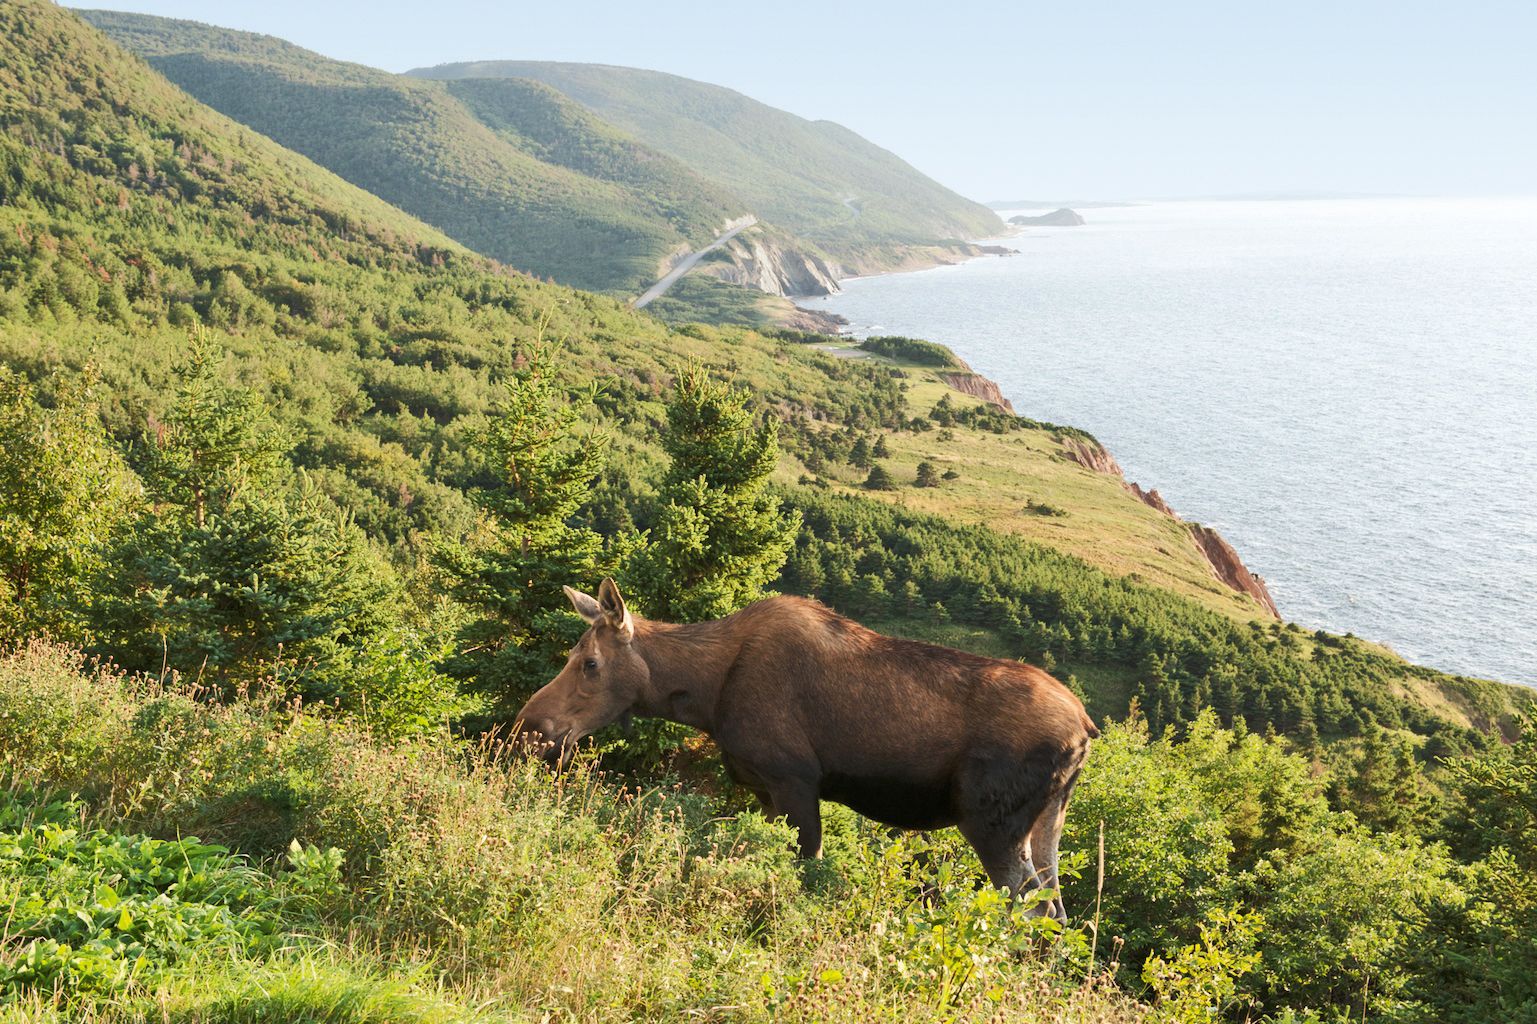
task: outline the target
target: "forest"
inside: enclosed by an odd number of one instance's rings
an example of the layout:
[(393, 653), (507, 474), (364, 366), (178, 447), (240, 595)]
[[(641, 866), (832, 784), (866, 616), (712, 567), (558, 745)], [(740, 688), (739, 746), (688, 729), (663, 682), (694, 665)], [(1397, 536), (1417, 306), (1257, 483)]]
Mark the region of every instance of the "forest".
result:
[[(28, 0), (0, 6), (0, 904), (0, 1020), (109, 1022), (646, 1020), (1537, 1021), (1537, 729), (1528, 692), (1410, 665), (1368, 642), (1231, 613), (1005, 529), (904, 507), (950, 480), (888, 471), (889, 489), (859, 486), (918, 437), (1084, 440), (1088, 435), (933, 391), (922, 374), (949, 351), (914, 339), (882, 339), (865, 360), (833, 357), (815, 335), (656, 321), (607, 298), (538, 281), (482, 256), (194, 101), (62, 8)], [(524, 698), (555, 673), (582, 627), (560, 591), (612, 575), (643, 614), (683, 622), (720, 617), (772, 592), (807, 594), (880, 630), (1042, 665), (1080, 693), (1102, 730), (1069, 815), (1065, 927), (988, 888), (970, 850), (954, 833), (898, 834), (829, 805), (825, 858), (796, 861), (787, 827), (763, 819), (723, 775), (705, 737), (649, 721), (601, 734), (559, 778), (504, 744), (506, 723)]]

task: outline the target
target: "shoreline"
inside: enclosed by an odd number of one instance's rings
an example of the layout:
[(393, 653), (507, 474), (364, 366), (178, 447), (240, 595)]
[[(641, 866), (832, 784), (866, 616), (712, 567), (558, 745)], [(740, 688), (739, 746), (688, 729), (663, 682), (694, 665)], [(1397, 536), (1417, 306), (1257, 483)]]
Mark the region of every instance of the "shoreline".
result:
[[(1500, 626), (1531, 621), (1519, 598), (1532, 566), (1499, 568), (1500, 554), (1529, 536), (1507, 511), (1487, 524), (1473, 524), (1463, 508), (1443, 501), (1445, 476), (1416, 477), (1447, 466), (1481, 480), (1498, 460), (1492, 453), (1531, 432), (1530, 416), (1471, 419), (1475, 451), (1463, 456), (1440, 430), (1398, 422), (1367, 434), (1349, 433), (1361, 417), (1336, 385), (1325, 387), (1320, 421), (1292, 427), (1270, 415), (1227, 438), (1228, 426), (1249, 422), (1233, 392), (1250, 387), (1273, 408), (1296, 408), (1297, 377), (1265, 371), (1297, 362), (1268, 348), (1261, 363), (1233, 353), (1232, 346), (1176, 347), (1166, 356), (1146, 355), (1178, 341), (1169, 331), (1188, 318), (1195, 330), (1220, 340), (1229, 311), (1249, 301), (1244, 279), (1193, 265), (1156, 294), (1123, 289), (1172, 246), (1204, 259), (1228, 253), (1236, 225), (1273, 234), (1281, 303), (1263, 330), (1283, 329), (1318, 301), (1341, 316), (1333, 333), (1370, 352), (1382, 352), (1379, 323), (1309, 290), (1312, 263), (1306, 229), (1358, 224), (1364, 231), (1339, 233), (1355, 241), (1319, 267), (1400, 241), (1407, 247), (1390, 262), (1411, 269), (1447, 262), (1429, 243), (1476, 234), (1508, 243), (1537, 211), (1531, 203), (1378, 200), (1368, 203), (1185, 203), (1105, 215), (1095, 223), (1130, 226), (1089, 237), (1071, 231), (1039, 230), (1013, 244), (1051, 262), (976, 266), (963, 275), (847, 285), (845, 294), (808, 305), (852, 319), (839, 334), (849, 341), (873, 334), (905, 334), (947, 343), (982, 372), (996, 374), (1023, 413), (1094, 430), (1143, 479), (1162, 487), (1176, 509), (1216, 525), (1262, 568), (1281, 610), (1306, 628), (1375, 638), (1417, 664), (1443, 666), (1452, 675), (1534, 684), (1521, 639), (1499, 639)], [(1193, 440), (1183, 451), (1159, 430), (1152, 363), (1175, 358), (1187, 388), (1169, 400)], [(1376, 445), (1424, 437), (1424, 454), (1389, 450), (1392, 459), (1360, 472), (1380, 502), (1331, 489), (1319, 480), (1355, 480), (1362, 436)], [(1295, 498), (1277, 495), (1267, 512), (1266, 483), (1233, 451), (1260, 451), (1269, 438), (1281, 444), (1280, 466)], [(1479, 351), (1506, 352), (1531, 307), (1516, 307), (1509, 316), (1456, 336)], [(1431, 527), (1422, 514), (1434, 495), (1437, 519), (1491, 539), (1466, 551), (1434, 542), (1419, 554), (1414, 544)], [(1450, 618), (1439, 623), (1404, 598), (1432, 570), (1448, 585), (1436, 600)], [(1461, 259), (1426, 283), (1442, 310), (1462, 310), (1469, 291), (1443, 297), (1436, 281), (1469, 277)], [(1361, 296), (1392, 298), (1394, 281), (1374, 263), (1359, 267)], [(1188, 286), (1222, 287), (1221, 307), (1212, 312), (1181, 309)], [(1206, 388), (1224, 389), (1209, 419), (1188, 419)], [(1487, 374), (1496, 406), (1504, 409), (1515, 389)], [(1330, 530), (1327, 518), (1348, 516), (1348, 529)], [(1440, 351), (1408, 340), (1404, 351)], [(1411, 294), (1403, 299), (1416, 309), (1430, 302)], [(1495, 489), (1508, 511), (1510, 486)]]
[[(1181, 524), (1211, 571), (1214, 578), (1237, 593), (1248, 596), (1265, 612), (1277, 621), (1288, 621), (1281, 613), (1262, 575), (1251, 570), (1231, 543), (1215, 529), (1195, 521), (1183, 519), (1155, 487), (1144, 488), (1139, 482), (1128, 480), (1113, 453), (1090, 431), (1086, 431), (1093, 440), (1094, 451), (1087, 445), (1069, 456), (1087, 470), (1117, 477), (1123, 489), (1143, 504)], [(965, 243), (970, 248), (985, 249), (953, 262), (939, 261), (920, 267), (904, 268), (839, 278), (838, 282), (929, 271), (948, 266), (959, 266), (989, 256), (1001, 258), (1019, 253), (997, 243), (1029, 232), (1023, 225), (1005, 225), (1012, 229), (1007, 234)], [(1016, 416), (1012, 400), (993, 379), (972, 369), (968, 360), (948, 342), (940, 341), (966, 366), (971, 376), (997, 396), (998, 400), (980, 396), (947, 382), (953, 390), (989, 401)], [(807, 309), (796, 304), (792, 306), (797, 313), (826, 322), (837, 322), (831, 336), (840, 339), (858, 337), (847, 329), (851, 324), (845, 316), (827, 311)], [(826, 295), (800, 298), (831, 298)]]

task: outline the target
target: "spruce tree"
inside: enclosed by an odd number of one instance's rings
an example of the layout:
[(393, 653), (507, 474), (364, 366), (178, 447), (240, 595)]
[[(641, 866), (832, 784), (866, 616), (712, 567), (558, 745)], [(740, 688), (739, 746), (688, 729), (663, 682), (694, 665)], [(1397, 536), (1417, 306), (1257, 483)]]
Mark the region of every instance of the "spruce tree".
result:
[(178, 369), (178, 396), (164, 421), (152, 421), (146, 437), (142, 471), (152, 505), (115, 549), (101, 581), (101, 650), (130, 669), (151, 672), (172, 669), (235, 689), (271, 672), (309, 698), (347, 697), (358, 681), (350, 669), (350, 653), (380, 630), (397, 608), (387, 570), (367, 552), (362, 536), (285, 458), (292, 441), (275, 424), (257, 396), (223, 381), (217, 354), (202, 338), (195, 340), (189, 360)]
[(672, 460), (659, 493), (659, 513), (645, 548), (638, 552), (628, 568), (627, 582), (647, 615), (677, 622), (701, 621), (726, 615), (764, 596), (763, 588), (777, 577), (800, 525), (798, 512), (784, 513), (779, 499), (767, 491), (767, 482), (779, 459), (777, 425), (772, 421), (756, 427), (747, 408), (748, 391), (711, 379), (702, 368), (693, 365), (678, 374), (661, 444)]
[(850, 451), (849, 463), (857, 468), (867, 469), (871, 466), (873, 461), (870, 442), (865, 438), (860, 436), (854, 443)]
[(863, 485), (866, 489), (875, 490), (896, 490), (896, 485), (889, 471), (883, 465), (875, 464), (871, 469)]
[(492, 720), (510, 720), (525, 698), (554, 675), (585, 628), (564, 597), (563, 584), (591, 591), (604, 573), (604, 551), (600, 534), (573, 521), (605, 464), (608, 437), (577, 425), (597, 396), (596, 388), (573, 394), (561, 381), (554, 365), (554, 347), (541, 341), (524, 354), (521, 367), (505, 380), (499, 408), (476, 440), (496, 482), (473, 495), (484, 514), (484, 534), (469, 543), (442, 544), (434, 557), (455, 597), (479, 616), (460, 633), (460, 653), (448, 662), (448, 670), (488, 697)]
[(879, 459), (890, 457), (891, 453), (885, 435), (879, 435), (873, 447), (872, 452), (873, 457)]
[(935, 465), (928, 461), (921, 461), (916, 468), (916, 486), (926, 488), (939, 486), (939, 476)]

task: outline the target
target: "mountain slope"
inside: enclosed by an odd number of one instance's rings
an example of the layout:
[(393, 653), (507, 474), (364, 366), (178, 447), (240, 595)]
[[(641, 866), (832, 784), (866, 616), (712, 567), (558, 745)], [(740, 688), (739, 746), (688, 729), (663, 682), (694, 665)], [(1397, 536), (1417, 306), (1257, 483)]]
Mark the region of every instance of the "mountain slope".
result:
[(887, 247), (969, 239), (1001, 230), (1001, 222), (993, 212), (944, 188), (889, 152), (834, 122), (805, 120), (725, 88), (659, 72), (603, 65), (528, 61), (483, 61), (417, 69), (407, 74), (434, 79), (533, 79), (549, 84), (648, 145), (675, 158), (747, 201), (759, 216), (820, 245), (843, 261), (854, 261)]
[(85, 17), (202, 101), (434, 225), (470, 248), (536, 274), (584, 288), (635, 292), (658, 276), (658, 266), (673, 250), (702, 246), (743, 206), (681, 165), (623, 135), (553, 89), (531, 82), (470, 83), (455, 89), (331, 59), (274, 38), (184, 21), (107, 11), (84, 11)]

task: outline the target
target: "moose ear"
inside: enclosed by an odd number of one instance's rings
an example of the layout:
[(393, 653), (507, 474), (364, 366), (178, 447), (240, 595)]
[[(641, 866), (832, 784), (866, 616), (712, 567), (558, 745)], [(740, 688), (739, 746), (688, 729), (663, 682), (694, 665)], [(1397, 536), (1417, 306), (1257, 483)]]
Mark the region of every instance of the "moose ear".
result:
[(563, 589), (578, 615), (582, 617), (589, 625), (595, 625), (605, 617), (598, 600), (587, 594), (565, 585)]
[(616, 629), (623, 640), (627, 642), (633, 635), (633, 620), (613, 578), (605, 578), (600, 585), (597, 602), (607, 623)]

